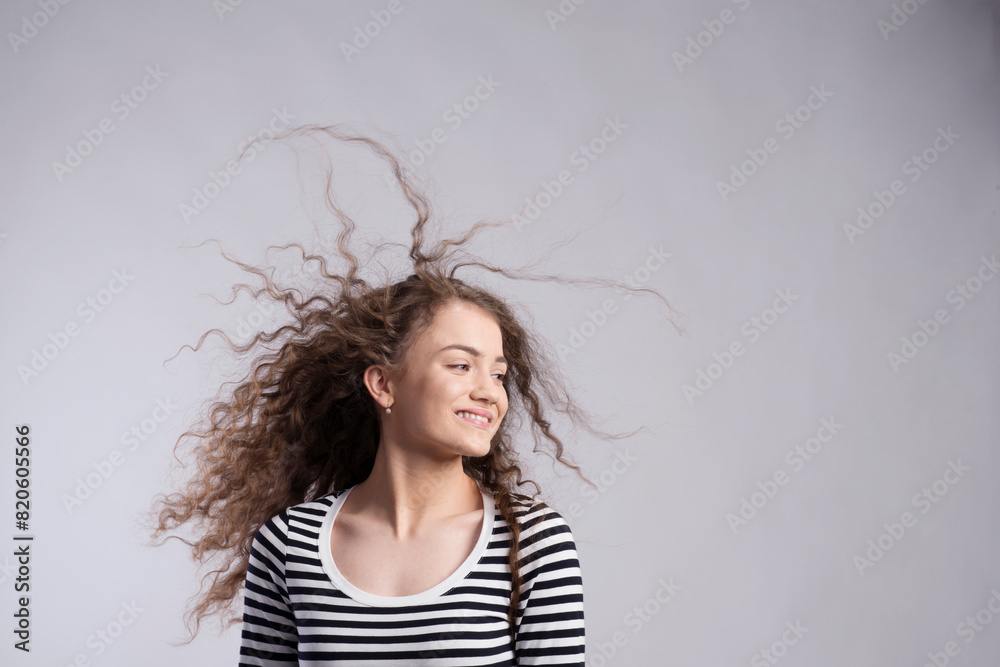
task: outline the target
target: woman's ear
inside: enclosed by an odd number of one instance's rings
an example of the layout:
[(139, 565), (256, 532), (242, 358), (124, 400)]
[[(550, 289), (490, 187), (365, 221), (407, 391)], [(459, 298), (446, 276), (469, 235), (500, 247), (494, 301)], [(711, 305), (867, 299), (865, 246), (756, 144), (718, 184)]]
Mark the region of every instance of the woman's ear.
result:
[(375, 400), (380, 405), (384, 408), (390, 406), (394, 401), (392, 384), (387, 372), (381, 365), (371, 365), (365, 371), (363, 377), (363, 381), (370, 394)]

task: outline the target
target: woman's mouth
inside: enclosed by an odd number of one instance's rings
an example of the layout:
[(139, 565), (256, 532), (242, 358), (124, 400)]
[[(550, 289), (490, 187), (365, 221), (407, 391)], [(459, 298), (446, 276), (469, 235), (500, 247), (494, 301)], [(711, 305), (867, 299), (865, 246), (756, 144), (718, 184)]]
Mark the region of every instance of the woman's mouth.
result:
[(455, 413), (459, 418), (476, 426), (484, 430), (488, 429), (490, 425), (488, 419), (470, 412), (460, 411)]

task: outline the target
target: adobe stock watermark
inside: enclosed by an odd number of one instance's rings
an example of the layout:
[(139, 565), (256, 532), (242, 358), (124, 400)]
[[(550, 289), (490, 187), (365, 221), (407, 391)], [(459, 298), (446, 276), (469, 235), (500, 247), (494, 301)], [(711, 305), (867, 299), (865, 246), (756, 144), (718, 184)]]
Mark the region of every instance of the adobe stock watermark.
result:
[(339, 47), (348, 64), (366, 48), (392, 23), (394, 17), (400, 14), (405, 8), (401, 0), (389, 0), (385, 8), (369, 11), (374, 19), (354, 28), (353, 40), (349, 43), (341, 40)]
[[(275, 271), (273, 277), (276, 284), (287, 284), (294, 281), (318, 279), (322, 274), (320, 262), (316, 260), (298, 261), (294, 266), (283, 263), (274, 267)], [(327, 239), (321, 238), (315, 247), (305, 249), (303, 253), (329, 257), (335, 255), (337, 251), (335, 245), (327, 243)], [(273, 311), (273, 305), (257, 305), (256, 310), (266, 317), (270, 317)], [(326, 268), (330, 270), (329, 261)]]
[[(632, 637), (641, 632), (662, 610), (669, 603), (674, 599), (682, 587), (674, 582), (672, 577), (665, 580), (661, 577), (657, 581), (658, 586), (654, 593), (640, 605), (636, 605), (624, 615), (623, 624), (632, 631)], [(585, 663), (587, 667), (603, 667), (609, 664), (618, 654), (620, 649), (628, 644), (630, 636), (621, 629), (613, 633), (609, 641), (595, 643), (596, 651), (592, 650), (591, 656)]]
[[(886, 522), (882, 524), (883, 531), (876, 538), (867, 540), (867, 550), (853, 556), (852, 561), (860, 576), (864, 576), (865, 570), (873, 567), (897, 544), (902, 540), (909, 530), (916, 526), (919, 517), (907, 511), (901, 514), (897, 522)], [(920, 515), (925, 515), (948, 494), (949, 490), (960, 481), (971, 468), (962, 464), (961, 458), (947, 461), (947, 466), (940, 477), (917, 493), (911, 499), (911, 504), (920, 511)]]
[[(729, 178), (725, 181), (717, 179), (716, 187), (721, 199), (725, 203), (731, 195), (747, 184), (749, 179), (757, 173), (781, 147), (779, 140), (773, 137), (767, 137), (760, 146), (750, 148), (745, 151), (749, 158), (731, 165)], [(777, 119), (773, 127), (783, 140), (788, 141), (796, 134), (833, 95), (824, 84), (810, 86), (809, 94), (803, 103)]]
[[(872, 199), (866, 204), (857, 208), (857, 216), (854, 223), (844, 223), (843, 228), (848, 241), (852, 244), (869, 229), (908, 191), (903, 179), (893, 179), (886, 190), (874, 189)], [(902, 164), (901, 169), (904, 176), (909, 176), (909, 183), (914, 183), (935, 164), (943, 153), (947, 152), (961, 135), (955, 133), (949, 124), (948, 128), (936, 127), (937, 135), (930, 144), (918, 154), (914, 154)]]
[[(578, 494), (581, 500), (587, 500), (588, 505), (593, 505), (614, 486), (619, 482), (621, 478), (640, 460), (627, 450), (616, 450), (613, 462), (598, 475), (597, 479), (598, 483), (596, 489), (587, 484), (581, 484)], [(579, 519), (585, 513), (586, 507), (579, 501), (574, 501), (567, 507), (567, 515), (574, 520)]]
[[(117, 128), (114, 118), (108, 116), (99, 121), (96, 127), (82, 131), (83, 139), (72, 146), (65, 145), (66, 153), (63, 162), (54, 161), (50, 164), (59, 183), (70, 173), (81, 165), (84, 158), (92, 154), (95, 148), (103, 142), (107, 136)], [(160, 65), (146, 67), (145, 74), (139, 84), (115, 98), (110, 105), (110, 111), (118, 121), (124, 121), (148, 97), (149, 93), (158, 88), (169, 73), (160, 70)]]
[[(887, 352), (887, 361), (893, 372), (898, 374), (899, 368), (913, 360), (919, 353), (940, 331), (943, 326), (951, 321), (951, 315), (946, 308), (938, 308), (928, 320), (918, 319), (917, 328), (910, 336), (902, 335), (900, 347)], [(954, 304), (952, 312), (956, 312), (964, 308), (983, 288), (986, 282), (991, 281), (1000, 270), (995, 254), (989, 259), (982, 255), (980, 264), (975, 273), (964, 281), (955, 285), (945, 296), (945, 301), (950, 304)]]
[[(976, 639), (992, 622), (1000, 612), (1000, 591), (994, 586), (990, 591), (990, 596), (984, 605), (973, 614), (968, 615), (958, 623), (955, 629), (955, 634), (962, 638), (966, 646)], [(931, 651), (927, 653), (928, 661), (924, 663), (923, 667), (945, 667), (950, 664), (952, 658), (958, 656), (961, 652), (961, 647), (956, 640), (948, 640), (940, 651)]]
[(18, 572), (18, 565), (13, 561), (9, 555), (4, 558), (3, 563), (0, 563), (0, 584), (6, 582), (8, 578), (13, 578)]
[[(577, 325), (569, 328), (569, 337), (567, 343), (559, 342), (555, 347), (561, 361), (565, 361), (567, 357), (577, 352), (602, 328), (608, 323), (610, 317), (619, 311), (619, 301), (615, 298), (609, 298), (604, 300), (598, 309), (586, 311), (586, 318)], [(662, 268), (671, 254), (664, 252), (662, 245), (658, 248), (649, 245), (647, 259), (629, 274), (623, 277), (622, 282), (632, 288), (640, 287), (649, 281), (654, 273)], [(632, 293), (628, 292), (622, 297), (622, 301), (631, 297)]]
[(236, 149), (236, 157), (226, 162), (225, 168), (218, 171), (209, 170), (207, 182), (203, 186), (194, 188), (191, 203), (181, 202), (178, 207), (179, 213), (185, 224), (189, 224), (193, 218), (202, 212), (231, 184), (234, 177), (241, 173), (246, 163), (250, 162), (267, 147), (266, 139), (273, 139), (281, 129), (287, 128), (295, 117), (284, 106), (280, 111), (276, 108), (272, 109), (273, 114), (267, 125), (245, 139)]
[(804, 443), (798, 444), (787, 452), (784, 458), (790, 469), (778, 468), (767, 480), (755, 482), (758, 489), (747, 496), (741, 497), (736, 513), (729, 512), (724, 516), (734, 535), (760, 513), (767, 504), (776, 497), (783, 486), (787, 485), (794, 473), (800, 472), (808, 462), (818, 455), (826, 444), (830, 443), (844, 426), (836, 421), (835, 417), (824, 418), (820, 419), (820, 425), (814, 436), (807, 439)]
[[(524, 227), (532, 223), (564, 193), (566, 188), (574, 182), (575, 176), (570, 169), (563, 169), (550, 181), (544, 178), (540, 183), (540, 188), (534, 196), (526, 197), (524, 206), (510, 218), (519, 234)], [(576, 168), (576, 173), (582, 173), (605, 152), (610, 144), (616, 142), (628, 125), (621, 122), (619, 117), (615, 116), (614, 120), (606, 116), (602, 130), (588, 142), (580, 145), (569, 157), (568, 162)]]
[(786, 620), (785, 628), (780, 637), (769, 646), (762, 649), (753, 656), (750, 661), (751, 667), (768, 667), (776, 664), (787, 655), (790, 647), (799, 643), (809, 629), (801, 624), (800, 620), (796, 619), (795, 623)]
[(928, 0), (903, 0), (900, 4), (894, 3), (888, 19), (880, 18), (876, 21), (876, 25), (883, 37), (883, 41), (888, 41), (890, 35), (900, 29)]
[[(459, 102), (454, 103), (443, 112), (442, 119), (449, 129), (438, 127), (431, 131), (427, 137), (414, 139), (415, 150), (406, 154), (400, 166), (407, 176), (411, 175), (414, 169), (423, 165), (431, 155), (435, 153), (438, 146), (446, 142), (449, 137), (449, 133), (459, 129), (503, 83), (493, 79), (493, 73), (478, 76), (477, 84), (473, 91)], [(394, 193), (400, 192), (398, 182), (392, 170), (385, 170), (382, 177)]]
[(544, 15), (552, 31), (555, 31), (560, 24), (568, 20), (568, 18), (576, 12), (578, 6), (584, 4), (585, 0), (560, 0), (555, 11), (547, 9)]
[[(714, 352), (712, 356), (714, 360), (703, 369), (699, 367), (696, 371), (694, 384), (684, 384), (681, 389), (690, 406), (696, 398), (705, 394), (734, 364), (736, 359), (740, 357), (746, 352), (747, 348), (741, 339), (736, 339), (720, 352)], [(753, 316), (743, 323), (740, 329), (741, 334), (748, 339), (748, 344), (754, 343), (780, 319), (781, 315), (785, 314), (800, 297), (792, 293), (790, 288), (776, 290), (777, 296), (769, 307), (764, 308), (758, 315)]]
[(239, 317), (234, 328), (234, 335), (230, 337), (239, 345), (247, 343), (262, 330), (265, 323), (273, 323), (273, 317), (276, 309), (273, 303), (266, 303), (262, 301), (258, 301), (251, 310)]
[(235, 9), (243, 4), (244, 0), (213, 0), (212, 5), (221, 23), (224, 21), (227, 14), (235, 11)]
[(29, 15), (22, 16), (19, 32), (8, 31), (8, 40), (15, 54), (19, 53), (20, 49), (39, 33), (61, 10), (62, 6), (68, 5), (71, 0), (38, 0), (37, 4), (41, 11), (37, 11)]
[[(43, 344), (40, 349), (32, 347), (29, 365), (19, 364), (17, 370), (24, 386), (28, 386), (30, 380), (36, 377), (54, 361), (68, 345), (71, 339), (79, 335), (81, 331), (81, 325), (74, 319), (70, 319), (58, 330), (54, 333), (50, 331), (47, 336), (49, 342)], [(86, 298), (77, 305), (76, 312), (82, 319), (84, 324), (89, 324), (114, 301), (117, 297), (135, 278), (124, 266), (121, 270), (112, 270), (112, 278), (108, 282), (106, 287), (101, 289), (95, 294)]]
[[(62, 493), (60, 498), (67, 512), (71, 514), (82, 506), (116, 471), (126, 461), (126, 454), (115, 448), (107, 457), (91, 464), (93, 470), (81, 477), (76, 478), (76, 484), (72, 493)], [(174, 404), (169, 397), (165, 399), (157, 398), (153, 409), (148, 416), (121, 433), (120, 442), (127, 452), (136, 452), (170, 417), (179, 406)]]
[[(698, 58), (720, 38), (725, 31), (727, 25), (731, 25), (735, 22), (737, 15), (733, 10), (726, 8), (720, 12), (718, 18), (706, 19), (701, 22), (705, 29), (687, 37), (683, 51), (674, 51), (672, 56), (679, 73), (683, 74), (684, 68), (693, 65), (694, 61)], [(745, 11), (751, 4), (751, 0), (731, 0), (741, 11)]]
[(64, 667), (91, 667), (93, 658), (103, 655), (123, 634), (126, 628), (133, 625), (144, 609), (138, 606), (134, 599), (130, 602), (122, 602), (119, 610), (112, 616), (111, 620), (89, 635), (85, 642), (89, 652), (78, 652), (71, 662), (66, 663)]

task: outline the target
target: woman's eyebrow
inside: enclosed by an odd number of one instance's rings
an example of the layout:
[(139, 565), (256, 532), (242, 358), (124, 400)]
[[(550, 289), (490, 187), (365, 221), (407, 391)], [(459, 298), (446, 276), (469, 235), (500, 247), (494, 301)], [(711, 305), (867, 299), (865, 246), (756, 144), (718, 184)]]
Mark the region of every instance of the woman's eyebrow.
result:
[[(483, 353), (474, 347), (458, 344), (452, 344), (444, 347), (439, 350), (438, 354), (451, 349), (457, 349), (468, 353), (476, 357), (484, 357)], [(508, 364), (508, 361), (502, 356), (498, 356), (495, 360), (496, 362), (501, 363)]]

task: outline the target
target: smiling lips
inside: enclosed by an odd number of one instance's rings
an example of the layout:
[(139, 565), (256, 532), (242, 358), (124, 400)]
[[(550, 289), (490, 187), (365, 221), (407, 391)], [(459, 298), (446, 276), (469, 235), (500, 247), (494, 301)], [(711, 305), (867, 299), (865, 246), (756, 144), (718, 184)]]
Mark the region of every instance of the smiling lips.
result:
[(455, 413), (460, 419), (471, 423), (482, 429), (488, 429), (490, 424), (491, 419), (482, 415), (467, 411), (459, 411)]

